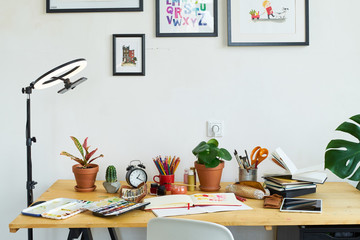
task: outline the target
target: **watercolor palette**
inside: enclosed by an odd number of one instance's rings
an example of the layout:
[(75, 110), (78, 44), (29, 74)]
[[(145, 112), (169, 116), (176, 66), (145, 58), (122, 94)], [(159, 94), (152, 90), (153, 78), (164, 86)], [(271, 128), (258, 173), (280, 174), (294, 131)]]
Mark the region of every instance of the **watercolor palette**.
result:
[(84, 207), (87, 209), (93, 212), (94, 215), (103, 217), (112, 216), (117, 216), (130, 211), (141, 208), (149, 204), (150, 203), (140, 203), (130, 202), (118, 197), (111, 197), (113, 198), (109, 198), (88, 204)]
[(89, 202), (81, 200), (62, 198), (58, 198), (56, 199), (50, 200), (40, 204), (24, 209), (21, 213), (24, 215), (49, 218), (56, 219), (64, 219), (86, 210), (84, 207), (85, 204), (89, 204)]

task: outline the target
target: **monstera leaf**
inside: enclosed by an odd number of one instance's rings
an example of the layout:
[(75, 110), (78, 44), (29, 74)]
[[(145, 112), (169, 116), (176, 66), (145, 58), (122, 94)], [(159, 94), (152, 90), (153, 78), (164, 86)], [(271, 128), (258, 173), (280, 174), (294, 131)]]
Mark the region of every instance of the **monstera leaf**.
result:
[[(339, 177), (343, 179), (348, 178), (349, 180), (358, 181), (360, 180), (360, 167), (356, 168), (360, 160), (360, 118), (360, 114), (349, 118), (356, 123), (345, 122), (340, 125), (335, 131), (341, 131), (349, 134), (355, 137), (359, 142), (354, 142), (346, 140), (339, 139), (335, 139), (329, 142), (326, 148), (325, 157), (325, 168), (327, 168)], [(360, 191), (360, 181), (356, 188)]]

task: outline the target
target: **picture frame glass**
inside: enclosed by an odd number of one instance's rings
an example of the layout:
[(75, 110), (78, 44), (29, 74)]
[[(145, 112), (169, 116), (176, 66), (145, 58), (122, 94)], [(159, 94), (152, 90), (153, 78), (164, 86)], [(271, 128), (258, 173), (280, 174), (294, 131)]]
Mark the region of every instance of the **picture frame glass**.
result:
[(217, 0), (157, 0), (157, 7), (156, 11), (157, 15), (157, 36), (161, 36), (163, 34), (169, 34), (167, 35), (176, 34), (178, 35), (185, 34), (189, 35), (194, 34), (203, 35), (210, 34), (217, 35)]
[(276, 43), (280, 45), (283, 43), (302, 43), (306, 44), (307, 38), (307, 29), (308, 23), (306, 18), (307, 14), (306, 0), (228, 0), (228, 25), (229, 45), (236, 43), (253, 43), (254, 45), (257, 43)]
[(99, 9), (97, 10), (106, 9), (128, 9), (126, 10), (133, 9), (139, 9), (141, 6), (141, 0), (47, 0), (48, 2), (48, 8), (55, 11), (58, 10), (72, 10), (76, 11), (78, 9), (88, 10), (90, 11), (93, 9)]
[(144, 54), (143, 43), (144, 39), (140, 35), (139, 37), (135, 36), (128, 36), (122, 35), (124, 36), (114, 36), (114, 47), (113, 58), (114, 64), (113, 63), (114, 70), (113, 68), (114, 75), (129, 75), (134, 74), (139, 75), (143, 75), (144, 71), (144, 58), (143, 60)]

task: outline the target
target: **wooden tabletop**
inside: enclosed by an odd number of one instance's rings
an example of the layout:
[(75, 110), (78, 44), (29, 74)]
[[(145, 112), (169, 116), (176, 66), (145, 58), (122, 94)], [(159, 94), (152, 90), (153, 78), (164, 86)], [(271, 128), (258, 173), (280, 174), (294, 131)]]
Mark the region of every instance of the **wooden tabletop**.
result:
[[(253, 208), (253, 210), (222, 212), (191, 215), (176, 217), (207, 221), (217, 223), (226, 226), (265, 226), (268, 230), (273, 226), (306, 225), (343, 225), (360, 224), (360, 192), (348, 183), (332, 182), (328, 182), (322, 185), (318, 185), (316, 193), (302, 196), (302, 198), (315, 198), (323, 200), (323, 211), (321, 214), (313, 213), (287, 213), (281, 212), (277, 209), (267, 209), (263, 208), (263, 200), (249, 199), (244, 203)], [(135, 210), (125, 214), (115, 217), (104, 218), (93, 216), (91, 212), (87, 211), (64, 220), (54, 220), (45, 218), (20, 215), (13, 220), (9, 225), (10, 232), (16, 233), (20, 228), (87, 228), (146, 227), (149, 220), (156, 216), (150, 211)], [(52, 186), (37, 199), (37, 201), (45, 201), (57, 198), (68, 198), (95, 201), (114, 196), (118, 194), (108, 194), (102, 186), (102, 181), (96, 181), (97, 188), (94, 192), (86, 193), (81, 193), (74, 190), (75, 180), (57, 180)], [(220, 192), (224, 191), (226, 185), (231, 183), (223, 183)], [(196, 192), (188, 192), (188, 194), (192, 194)]]

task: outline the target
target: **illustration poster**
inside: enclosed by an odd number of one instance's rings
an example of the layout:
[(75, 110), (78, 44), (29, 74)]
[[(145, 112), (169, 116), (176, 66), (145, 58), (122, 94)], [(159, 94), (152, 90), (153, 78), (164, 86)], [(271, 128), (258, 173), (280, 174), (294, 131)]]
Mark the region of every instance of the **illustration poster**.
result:
[(308, 0), (228, 0), (228, 27), (229, 45), (279, 45), (283, 43), (287, 45), (308, 45)]
[(144, 67), (143, 65), (144, 61), (143, 36), (129, 36), (123, 35), (114, 35), (114, 75), (126, 75), (133, 74), (142, 75), (144, 72)]
[(246, 34), (250, 33), (251, 34), (261, 33), (262, 34), (269, 34), (295, 33), (295, 0), (242, 0), (238, 10), (240, 11), (240, 33)]

